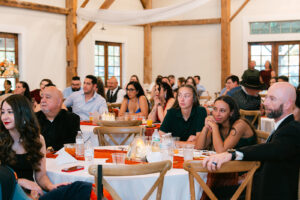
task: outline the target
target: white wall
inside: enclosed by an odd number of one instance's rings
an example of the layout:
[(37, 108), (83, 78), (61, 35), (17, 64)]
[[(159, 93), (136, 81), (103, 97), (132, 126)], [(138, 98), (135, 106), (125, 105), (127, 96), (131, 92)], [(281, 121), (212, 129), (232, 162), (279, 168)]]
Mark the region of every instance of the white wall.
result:
[[(4, 7), (0, 7), (0, 31), (19, 33), (20, 37), (19, 43), (20, 55), (21, 80), (27, 81), (32, 89), (37, 87), (41, 79), (47, 77), (53, 80), (61, 88), (65, 87), (66, 48), (65, 27), (65, 17), (61, 15)], [(220, 25), (200, 25), (196, 26), (158, 27), (153, 27), (153, 79), (159, 74), (166, 75), (173, 74), (177, 77), (199, 74), (202, 79), (202, 83), (211, 93), (220, 90), (221, 46), (221, 36)], [(249, 35), (249, 21), (300, 19), (300, 7), (299, 0), (265, 0), (261, 1), (251, 1), (233, 21), (231, 25), (231, 73), (240, 75), (247, 66), (247, 42), (254, 41), (300, 40), (300, 34), (266, 35)], [(97, 24), (79, 45), (79, 66), (78, 70), (80, 77), (94, 72), (94, 44), (96, 40), (103, 41), (119, 42), (123, 43), (123, 83), (133, 74), (137, 74), (143, 81), (143, 28), (134, 26), (112, 26), (104, 25), (107, 30), (101, 31), (102, 24)], [(211, 0), (201, 7), (172, 19), (200, 19), (220, 17), (220, 0)], [(138, 10), (142, 8), (139, 0), (120, 0), (113, 3), (111, 9)], [(153, 0), (153, 8), (160, 7), (182, 2), (185, 0)], [(245, 0), (231, 0), (232, 15)], [(57, 6), (64, 7), (65, 1), (61, 0), (54, 0), (46, 3)], [(91, 0), (87, 7), (99, 7), (103, 1)], [(86, 23), (78, 19), (78, 29), (79, 31)], [(30, 0), (39, 3), (45, 3), (44, 0)], [(79, 0), (78, 5), (79, 7), (84, 0)]]

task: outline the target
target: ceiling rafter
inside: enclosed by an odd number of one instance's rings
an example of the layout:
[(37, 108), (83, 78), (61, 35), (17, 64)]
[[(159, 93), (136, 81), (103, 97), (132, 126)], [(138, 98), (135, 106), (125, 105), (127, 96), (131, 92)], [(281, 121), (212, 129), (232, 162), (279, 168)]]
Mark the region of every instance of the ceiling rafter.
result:
[(46, 5), (35, 3), (22, 1), (10, 0), (1, 0), (0, 2), (0, 6), (4, 6), (11, 7), (27, 9), (31, 10), (42, 11), (52, 13), (67, 15), (69, 12), (69, 10), (68, 9), (59, 7)]

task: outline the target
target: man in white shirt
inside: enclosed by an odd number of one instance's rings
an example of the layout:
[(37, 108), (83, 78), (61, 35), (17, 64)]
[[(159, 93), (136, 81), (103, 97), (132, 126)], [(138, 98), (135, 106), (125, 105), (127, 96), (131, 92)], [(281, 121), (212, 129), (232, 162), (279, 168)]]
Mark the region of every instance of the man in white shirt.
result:
[(99, 112), (97, 113), (101, 114), (108, 111), (107, 105), (105, 99), (100, 95), (96, 92), (97, 83), (97, 79), (95, 76), (91, 75), (87, 75), (84, 81), (83, 90), (75, 92), (74, 92), (64, 101), (64, 105), (67, 107), (72, 107), (72, 111), (76, 114), (80, 116), (80, 120), (89, 120), (89, 114), (95, 112)]
[(196, 81), (196, 86), (198, 97), (200, 97), (204, 91), (206, 91), (205, 87), (204, 86), (200, 84), (200, 76), (199, 75), (195, 75), (194, 77), (195, 83)]
[(63, 97), (66, 99), (68, 97), (74, 92), (81, 90), (81, 84), (80, 77), (78, 76), (74, 76), (73, 78), (72, 76), (71, 86), (68, 87), (64, 89), (63, 93)]
[(253, 199), (264, 200), (268, 199), (273, 200), (286, 199), (290, 200), (297, 199), (298, 183), (300, 160), (300, 123), (294, 120), (293, 113), (296, 97), (296, 92), (294, 87), (290, 84), (286, 82), (273, 84), (269, 89), (264, 104), (266, 113), (269, 118), (272, 118), (276, 121), (275, 130), (264, 144), (260, 144), (249, 146), (219, 154), (206, 158), (203, 162), (203, 166), (213, 171), (221, 167), (222, 164), (231, 160), (261, 161), (261, 166), (255, 174), (253, 181)]
[(127, 93), (124, 90), (119, 87), (118, 86), (118, 80), (113, 75), (107, 82), (107, 86), (108, 88), (106, 96), (107, 98), (107, 102), (112, 103), (122, 103), (125, 94)]

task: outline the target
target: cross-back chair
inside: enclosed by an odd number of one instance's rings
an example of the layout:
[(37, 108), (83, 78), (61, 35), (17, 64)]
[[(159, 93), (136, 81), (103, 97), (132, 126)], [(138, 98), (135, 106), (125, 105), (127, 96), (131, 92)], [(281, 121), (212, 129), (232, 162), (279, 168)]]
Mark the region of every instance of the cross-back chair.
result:
[[(118, 127), (108, 127), (105, 126), (101, 127), (95, 127), (93, 131), (95, 132), (93, 133), (98, 135), (99, 144), (102, 146), (109, 146), (110, 144), (105, 137), (105, 135), (107, 135), (115, 145), (122, 145), (126, 144), (126, 143), (131, 136), (131, 135), (135, 136), (138, 135), (142, 135), (143, 131), (143, 127), (139, 126)], [(123, 134), (127, 136), (121, 141), (123, 142), (119, 143), (118, 143), (113, 136), (114, 135), (116, 135), (117, 133), (118, 135)]]
[(253, 118), (251, 122), (252, 125), (255, 126), (255, 122), (258, 121), (258, 127), (256, 128), (260, 129), (261, 127), (261, 114), (260, 110), (246, 110), (240, 109), (240, 113), (241, 117), (247, 118), (245, 117), (247, 116), (252, 116)]
[(258, 144), (265, 143), (268, 138), (270, 135), (270, 134), (271, 133), (260, 130), (256, 130), (257, 142)]
[(197, 172), (223, 173), (242, 172), (248, 172), (244, 180), (240, 186), (238, 188), (234, 194), (231, 199), (233, 200), (237, 200), (238, 198), (241, 194), (243, 190), (247, 187), (246, 192), (246, 200), (250, 200), (251, 198), (251, 193), (253, 176), (255, 172), (259, 167), (260, 166), (260, 162), (256, 161), (231, 161), (223, 164), (221, 168), (220, 169), (213, 172), (208, 171), (207, 169), (202, 167), (202, 162), (200, 161), (188, 161), (183, 164), (183, 168), (189, 173), (189, 182), (190, 186), (191, 200), (195, 200), (195, 196), (194, 179), (195, 177), (196, 180), (200, 185), (203, 190), (211, 200), (217, 200), (217, 198), (210, 188), (209, 188)]
[[(170, 170), (172, 165), (171, 161), (167, 160), (165, 161), (157, 162), (145, 164), (131, 165), (103, 165), (102, 168), (102, 175), (105, 176), (129, 176), (142, 175), (147, 174), (160, 173), (159, 177), (156, 180), (152, 186), (143, 198), (143, 200), (149, 199), (151, 195), (157, 187), (157, 192), (156, 199), (159, 200), (161, 199), (162, 192), (164, 180), (164, 177), (168, 170)], [(114, 200), (121, 200), (121, 198), (112, 186), (102, 177), (102, 180), (103, 186), (110, 194)], [(95, 180), (96, 186), (98, 183), (98, 165), (91, 165), (89, 168), (89, 173), (94, 176), (95, 176)], [(98, 197), (98, 191), (96, 191), (97, 195)]]

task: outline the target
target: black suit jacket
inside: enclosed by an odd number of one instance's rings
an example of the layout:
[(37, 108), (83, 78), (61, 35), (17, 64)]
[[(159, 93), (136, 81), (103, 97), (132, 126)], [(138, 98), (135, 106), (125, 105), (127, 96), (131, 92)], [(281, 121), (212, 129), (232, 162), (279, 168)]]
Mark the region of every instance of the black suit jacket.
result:
[(300, 160), (300, 123), (295, 121), (293, 115), (289, 115), (279, 126), (272, 136), (271, 140), (267, 143), (250, 146), (239, 149), (244, 155), (243, 160), (257, 161), (261, 161), (261, 166), (255, 174), (253, 182), (253, 192), (252, 199), (265, 200), (297, 200), (298, 183)]
[(38, 119), (40, 126), (41, 130), (41, 134), (45, 137), (46, 147), (52, 146), (54, 150), (58, 150), (63, 147), (64, 143), (75, 143), (75, 140), (77, 133), (80, 129), (80, 120), (79, 116), (66, 110), (62, 109), (55, 118), (52, 122), (47, 119), (45, 115), (42, 111), (37, 112), (36, 115)]

